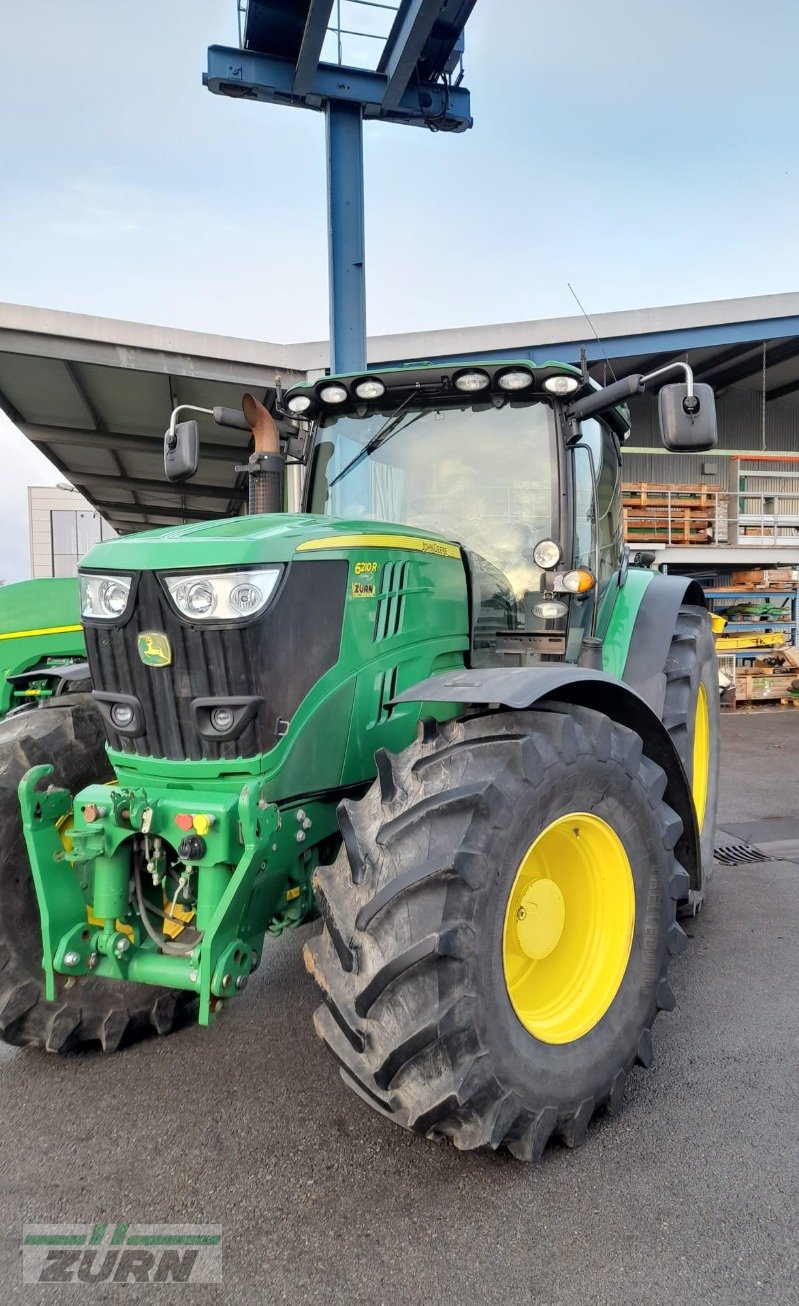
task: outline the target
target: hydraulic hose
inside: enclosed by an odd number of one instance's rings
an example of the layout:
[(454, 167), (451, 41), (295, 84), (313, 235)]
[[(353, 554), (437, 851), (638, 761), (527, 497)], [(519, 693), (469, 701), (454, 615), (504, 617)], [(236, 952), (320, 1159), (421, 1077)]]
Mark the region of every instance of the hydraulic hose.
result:
[(153, 927), (149, 917), (149, 911), (144, 896), (141, 879), (141, 871), (138, 860), (134, 857), (134, 880), (136, 899), (141, 921), (145, 931), (161, 952), (169, 955), (188, 957), (196, 946), (196, 939), (190, 948), (182, 947), (166, 940), (163, 934), (159, 934)]

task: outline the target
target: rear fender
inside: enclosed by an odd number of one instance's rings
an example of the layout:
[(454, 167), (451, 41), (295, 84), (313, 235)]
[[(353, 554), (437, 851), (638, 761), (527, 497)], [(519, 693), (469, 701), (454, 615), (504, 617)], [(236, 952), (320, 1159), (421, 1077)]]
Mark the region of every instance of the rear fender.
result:
[[(676, 856), (689, 875), (692, 887), (699, 889), (701, 878), (698, 831), (690, 787), (682, 762), (661, 720), (643, 696), (628, 685), (604, 673), (565, 664), (525, 668), (490, 668), (441, 673), (418, 683), (397, 696), (392, 702), (444, 702), (498, 709), (523, 710), (550, 702), (580, 705), (602, 713), (619, 724), (637, 732), (643, 740), (644, 754), (664, 769), (667, 779), (665, 799), (681, 818), (683, 830), (675, 849)], [(669, 641), (673, 628), (668, 628)]]

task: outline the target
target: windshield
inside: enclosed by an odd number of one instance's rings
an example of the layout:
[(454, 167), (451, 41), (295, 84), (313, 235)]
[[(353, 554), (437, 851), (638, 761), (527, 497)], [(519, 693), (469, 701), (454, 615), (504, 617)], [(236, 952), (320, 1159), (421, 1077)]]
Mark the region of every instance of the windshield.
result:
[(544, 537), (557, 538), (557, 485), (551, 408), (538, 402), (520, 406), (476, 409), (469, 405), (436, 409), (375, 412), (364, 418), (348, 416), (323, 418), (317, 436), (310, 476), (308, 511), (343, 518), (392, 522), (438, 533), (464, 546), (481, 578), (477, 588), (493, 592), (496, 624), (518, 628), (526, 597), (541, 591), (541, 573), (532, 560), (533, 546)]

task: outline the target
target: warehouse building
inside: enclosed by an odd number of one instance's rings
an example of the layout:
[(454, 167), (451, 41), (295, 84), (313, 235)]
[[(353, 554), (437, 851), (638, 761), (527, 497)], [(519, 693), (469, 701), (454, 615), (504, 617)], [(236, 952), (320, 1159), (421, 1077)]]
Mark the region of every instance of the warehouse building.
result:
[(101, 516), (94, 506), (70, 485), (61, 484), (54, 486), (29, 486), (28, 491), (28, 506), (30, 549), (30, 573), (33, 578), (77, 576), (79, 559), (97, 542), (113, 537), (117, 533)]

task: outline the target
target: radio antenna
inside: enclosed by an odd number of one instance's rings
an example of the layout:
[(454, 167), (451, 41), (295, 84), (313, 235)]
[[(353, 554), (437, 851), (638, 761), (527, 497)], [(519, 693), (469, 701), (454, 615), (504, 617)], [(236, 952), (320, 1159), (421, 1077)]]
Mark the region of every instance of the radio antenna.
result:
[(617, 378), (602, 341), (594, 325), (571, 284), (567, 282), (568, 288), (576, 302), (581, 312), (585, 318), (601, 350), (606, 363), (614, 382), (618, 379)]

